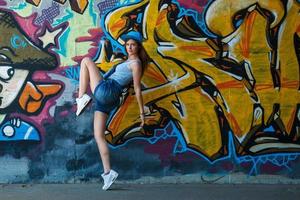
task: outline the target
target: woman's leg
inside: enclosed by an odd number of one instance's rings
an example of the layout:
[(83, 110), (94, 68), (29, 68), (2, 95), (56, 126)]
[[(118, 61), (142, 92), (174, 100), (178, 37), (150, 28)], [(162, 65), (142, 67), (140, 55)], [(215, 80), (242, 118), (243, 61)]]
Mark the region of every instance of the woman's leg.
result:
[(107, 143), (105, 139), (106, 121), (108, 117), (107, 114), (97, 111), (94, 113), (94, 135), (100, 154), (103, 166), (104, 173), (108, 173), (110, 171), (111, 167), (110, 165), (109, 150)]
[(79, 88), (79, 92), (78, 97), (80, 98), (84, 93), (85, 95), (89, 82), (90, 84), (91, 90), (94, 94), (94, 90), (97, 85), (102, 78), (99, 72), (99, 70), (97, 66), (95, 64), (89, 57), (85, 57), (81, 62), (80, 67), (80, 73)]

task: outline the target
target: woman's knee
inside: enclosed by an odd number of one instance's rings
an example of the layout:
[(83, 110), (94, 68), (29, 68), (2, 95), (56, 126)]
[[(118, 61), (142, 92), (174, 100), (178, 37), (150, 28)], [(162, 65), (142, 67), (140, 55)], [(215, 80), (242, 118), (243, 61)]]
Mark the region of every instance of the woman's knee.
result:
[(82, 63), (88, 66), (90, 63), (93, 63), (93, 60), (89, 57), (84, 57), (81, 62)]

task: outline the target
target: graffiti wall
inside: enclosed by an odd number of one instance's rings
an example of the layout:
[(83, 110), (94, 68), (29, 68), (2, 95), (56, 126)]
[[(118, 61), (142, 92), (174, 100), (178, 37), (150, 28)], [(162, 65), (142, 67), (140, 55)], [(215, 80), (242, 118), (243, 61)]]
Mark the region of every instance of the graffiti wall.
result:
[(0, 182), (65, 182), (88, 181), (99, 178), (102, 171), (99, 155), (93, 136), (93, 104), (80, 117), (75, 116), (79, 77), (80, 62), (85, 57), (91, 57), (99, 68), (99, 73), (103, 73), (126, 55), (121, 37), (131, 30), (138, 30), (143, 36), (143, 46), (151, 59), (142, 78), (142, 92), (146, 111), (145, 126), (140, 128), (139, 111), (132, 85), (123, 91), (121, 104), (109, 115), (105, 137), (110, 145), (113, 167), (120, 172), (120, 179), (129, 180), (147, 177), (161, 177), (195, 174), (200, 176), (203, 181), (216, 175), (222, 178), (244, 175), (250, 179), (266, 174), (272, 177), (264, 182), (283, 180), (299, 180), (300, 160), (300, 0), (292, 0), (132, 0), (55, 0), (51, 1), (39, 0), (0, 0), (0, 171)]

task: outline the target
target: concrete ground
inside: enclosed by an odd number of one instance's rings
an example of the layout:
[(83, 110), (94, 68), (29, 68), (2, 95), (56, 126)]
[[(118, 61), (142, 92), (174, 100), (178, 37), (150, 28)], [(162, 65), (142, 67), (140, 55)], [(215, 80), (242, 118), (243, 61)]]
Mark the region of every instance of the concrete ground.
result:
[(3, 200), (87, 200), (110, 200), (108, 199), (117, 200), (201, 200), (254, 200), (296, 200), (300, 199), (300, 185), (292, 184), (294, 185), (256, 184), (200, 184), (196, 183), (190, 184), (114, 184), (111, 190), (107, 191), (103, 191), (100, 184), (93, 183), (91, 184), (87, 183), (85, 184), (4, 184), (0, 185), (0, 199)]

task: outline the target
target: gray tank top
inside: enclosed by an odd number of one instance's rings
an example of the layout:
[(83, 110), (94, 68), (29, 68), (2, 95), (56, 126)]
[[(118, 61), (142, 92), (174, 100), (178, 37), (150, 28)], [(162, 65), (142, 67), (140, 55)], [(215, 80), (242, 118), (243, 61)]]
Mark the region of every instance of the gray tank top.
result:
[(116, 66), (116, 68), (113, 74), (110, 75), (109, 78), (114, 80), (118, 82), (122, 87), (127, 86), (133, 79), (133, 74), (130, 68), (129, 67), (130, 64), (136, 62), (140, 62), (140, 60), (136, 59), (134, 60), (127, 60), (124, 62)]

